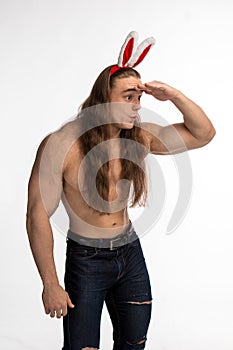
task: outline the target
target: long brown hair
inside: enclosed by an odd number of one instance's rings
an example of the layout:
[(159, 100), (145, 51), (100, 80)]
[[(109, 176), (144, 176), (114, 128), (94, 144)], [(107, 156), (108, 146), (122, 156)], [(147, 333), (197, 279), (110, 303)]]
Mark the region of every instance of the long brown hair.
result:
[[(108, 148), (104, 146), (104, 141), (110, 140), (109, 128), (109, 124), (104, 120), (105, 116), (102, 108), (102, 113), (99, 112), (98, 106), (108, 104), (111, 89), (114, 85), (116, 80), (129, 77), (140, 78), (140, 74), (134, 69), (130, 68), (124, 68), (120, 69), (110, 76), (111, 65), (102, 71), (96, 80), (93, 86), (89, 97), (85, 100), (81, 106), (78, 116), (81, 126), (85, 130), (79, 138), (82, 153), (85, 158), (85, 175), (84, 186), (88, 193), (89, 203), (92, 203), (91, 207), (96, 209), (101, 208), (100, 212), (108, 213), (108, 205), (103, 208), (103, 203), (98, 203), (98, 197), (92, 189), (95, 182), (96, 188), (100, 197), (108, 202), (109, 188), (109, 161), (103, 162), (103, 152), (108, 154)], [(127, 147), (121, 145), (120, 161), (121, 163), (121, 173), (120, 178), (129, 180), (133, 185), (133, 194), (130, 207), (140, 206), (145, 205), (147, 194), (147, 179), (145, 171), (145, 157), (148, 152), (144, 146), (140, 124), (140, 120), (138, 120), (131, 129), (121, 129), (120, 134), (121, 141), (126, 140)], [(102, 143), (101, 151), (92, 155), (90, 151), (94, 147)], [(102, 123), (96, 126), (96, 118), (102, 118)], [(93, 168), (98, 169), (97, 174), (93, 174)], [(127, 140), (131, 140), (135, 142), (127, 142)]]

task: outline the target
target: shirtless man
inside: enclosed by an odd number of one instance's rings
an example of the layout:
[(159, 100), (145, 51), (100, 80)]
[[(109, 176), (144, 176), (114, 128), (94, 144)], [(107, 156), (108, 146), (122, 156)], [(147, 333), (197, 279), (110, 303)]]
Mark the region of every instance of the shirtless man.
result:
[[(79, 132), (83, 126), (82, 118), (69, 123), (43, 140), (38, 150), (29, 183), (27, 219), (27, 230), (33, 255), (43, 283), (42, 297), (46, 313), (52, 317), (63, 318), (64, 330), (64, 350), (99, 349), (100, 321), (103, 304), (105, 302), (110, 315), (113, 327), (114, 350), (145, 349), (146, 336), (150, 320), (152, 298), (149, 278), (139, 239), (129, 219), (125, 194), (129, 195), (130, 184), (134, 184), (133, 206), (144, 202), (146, 191), (146, 179), (143, 167), (131, 164), (129, 160), (122, 161), (121, 145), (117, 142), (125, 137), (142, 145), (151, 154), (173, 154), (205, 146), (211, 141), (215, 134), (215, 130), (211, 122), (200, 107), (178, 90), (166, 84), (156, 81), (149, 83), (142, 83), (139, 74), (135, 69), (124, 67), (112, 72), (113, 66), (109, 66), (99, 75), (87, 100), (83, 103), (81, 112), (100, 104), (108, 103), (113, 106), (108, 124), (95, 126), (85, 134)], [(67, 254), (65, 280), (65, 289), (59, 284), (53, 254), (53, 236), (49, 218), (56, 209), (61, 199), (69, 215), (70, 223), (67, 241)], [(162, 127), (153, 123), (139, 123), (140, 98), (144, 92), (161, 101), (171, 101), (183, 116), (183, 122)], [(84, 158), (95, 145), (110, 139), (113, 143), (104, 148), (108, 155), (108, 162), (102, 167), (95, 184), (89, 174), (95, 165), (90, 157), (80, 176), (79, 172)], [(115, 190), (118, 180), (124, 178), (129, 180), (119, 191)], [(100, 193), (100, 201), (95, 202), (96, 193)], [(88, 119), (88, 113), (83, 117)], [(118, 198), (122, 199), (114, 202)]]

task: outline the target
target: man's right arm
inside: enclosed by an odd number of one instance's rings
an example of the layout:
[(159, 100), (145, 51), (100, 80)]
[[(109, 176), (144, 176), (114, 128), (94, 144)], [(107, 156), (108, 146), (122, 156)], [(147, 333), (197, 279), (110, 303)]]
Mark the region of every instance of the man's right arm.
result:
[(51, 147), (46, 147), (49, 136), (42, 141), (38, 150), (36, 158), (29, 181), (28, 192), (27, 220), (26, 224), (31, 250), (43, 283), (43, 292), (42, 297), (46, 313), (53, 317), (56, 315), (59, 318), (67, 314), (67, 307), (74, 307), (66, 291), (60, 286), (56, 270), (53, 253), (53, 234), (49, 218), (56, 209), (59, 203), (62, 189), (62, 177), (53, 167), (51, 159), (52, 155), (50, 151)]

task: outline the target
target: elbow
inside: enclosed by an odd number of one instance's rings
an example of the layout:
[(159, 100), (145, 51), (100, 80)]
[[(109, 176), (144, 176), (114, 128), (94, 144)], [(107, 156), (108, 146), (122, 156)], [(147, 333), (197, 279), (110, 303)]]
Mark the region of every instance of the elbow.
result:
[(205, 133), (200, 139), (199, 137), (200, 147), (202, 147), (206, 145), (211, 142), (211, 141), (214, 137), (216, 135), (216, 131), (214, 127), (212, 125), (208, 130), (207, 129)]
[(26, 229), (28, 237), (30, 241), (33, 237), (35, 232), (37, 232), (39, 227), (45, 222), (45, 218), (42, 214), (41, 211), (38, 210), (37, 207), (31, 206), (33, 207), (29, 207), (26, 213)]
[(214, 127), (213, 126), (209, 129), (206, 139), (206, 144), (207, 144), (213, 139), (216, 134), (216, 131)]

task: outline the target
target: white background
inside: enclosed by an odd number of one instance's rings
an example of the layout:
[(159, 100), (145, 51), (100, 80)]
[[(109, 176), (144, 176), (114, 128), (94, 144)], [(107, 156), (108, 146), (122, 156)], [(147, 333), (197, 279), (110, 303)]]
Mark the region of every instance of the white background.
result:
[[(140, 40), (153, 35), (158, 42), (138, 68), (143, 81), (160, 80), (176, 87), (202, 106), (214, 124), (217, 134), (211, 143), (203, 148), (189, 152), (194, 176), (192, 201), (187, 214), (182, 223), (172, 235), (166, 235), (166, 228), (177, 194), (172, 185), (178, 180), (168, 160), (161, 160), (167, 184), (167, 205), (159, 222), (141, 241), (150, 274), (153, 291), (153, 313), (148, 335), (147, 350), (233, 350), (233, 313), (232, 246), (233, 242), (232, 205), (232, 138), (232, 102), (233, 85), (232, 62), (233, 4), (231, 0), (175, 0), (114, 1), (44, 0), (0, 0), (0, 25), (1, 139), (1, 231), (0, 348), (6, 350), (57, 350), (62, 348), (62, 322), (45, 316), (41, 299), (42, 285), (30, 252), (25, 227), (27, 184), (37, 147), (45, 136), (75, 115), (79, 106), (87, 96), (94, 81), (103, 68), (116, 62), (120, 47), (130, 30), (139, 31)], [(172, 123), (181, 120), (181, 116), (170, 102), (161, 102), (145, 97), (141, 104), (154, 110)], [(65, 248), (65, 237), (54, 229), (57, 270), (62, 283), (64, 270)], [(101, 349), (110, 350), (112, 328), (105, 308), (101, 326)]]

